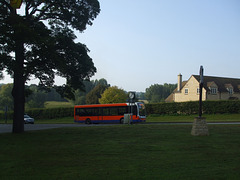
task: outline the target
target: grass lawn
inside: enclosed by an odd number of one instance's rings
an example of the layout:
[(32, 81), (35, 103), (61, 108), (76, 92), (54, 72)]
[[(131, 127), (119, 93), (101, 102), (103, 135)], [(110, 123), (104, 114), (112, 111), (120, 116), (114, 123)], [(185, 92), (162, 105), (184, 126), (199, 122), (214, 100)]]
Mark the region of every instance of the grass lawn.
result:
[(240, 125), (209, 125), (210, 136), (196, 137), (190, 135), (192, 125), (146, 125), (138, 124), (136, 125), (96, 126), (55, 129), (49, 130), (26, 132), (22, 134), (0, 134), (0, 179), (88, 179), (144, 179), (208, 179), (240, 179)]

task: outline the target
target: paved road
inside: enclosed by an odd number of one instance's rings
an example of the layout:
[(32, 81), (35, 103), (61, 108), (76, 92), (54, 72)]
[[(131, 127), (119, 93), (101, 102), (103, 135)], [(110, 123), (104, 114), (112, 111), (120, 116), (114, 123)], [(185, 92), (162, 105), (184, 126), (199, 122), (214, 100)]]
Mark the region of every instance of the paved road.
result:
[[(93, 126), (103, 126), (120, 125), (118, 124), (93, 124), (89, 125), (83, 124), (25, 124), (25, 128), (24, 126), (25, 131), (30, 131), (39, 130), (50, 129), (66, 127), (81, 127), (88, 126), (86, 127)], [(0, 133), (11, 133), (12, 131), (12, 124), (0, 124)], [(184, 125), (188, 124), (190, 125), (193, 123), (169, 123), (165, 122), (167, 123), (144, 123), (140, 125), (149, 124), (154, 124), (158, 125), (163, 124), (180, 124)], [(240, 122), (221, 122), (217, 123), (206, 123), (209, 124), (236, 124), (240, 125)]]

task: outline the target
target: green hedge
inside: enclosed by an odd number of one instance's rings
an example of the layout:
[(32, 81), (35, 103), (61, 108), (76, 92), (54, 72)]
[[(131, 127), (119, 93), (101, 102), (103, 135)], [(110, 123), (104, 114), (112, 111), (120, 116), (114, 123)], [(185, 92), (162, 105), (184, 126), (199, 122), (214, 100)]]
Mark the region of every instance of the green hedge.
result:
[[(146, 106), (147, 113), (148, 115), (153, 114), (157, 114), (161, 115), (166, 114), (170, 115), (179, 114), (198, 114), (199, 108), (199, 102), (197, 101), (192, 102), (191, 100), (191, 102), (171, 103), (163, 103), (149, 104), (145, 104)], [(233, 113), (240, 113), (240, 101), (205, 101), (204, 100), (202, 110), (203, 108), (203, 113), (208, 114), (214, 114)]]
[[(35, 119), (52, 119), (62, 117), (73, 117), (74, 113), (74, 109), (73, 107), (70, 107), (66, 108), (43, 108), (29, 109), (24, 112)], [(13, 111), (9, 111), (7, 114), (7, 118), (9, 119), (13, 119)], [(0, 114), (0, 119), (3, 120), (5, 119), (5, 112), (1, 111)]]
[[(0, 122), (6, 121), (5, 120), (5, 112), (4, 111), (0, 111)], [(8, 119), (13, 119), (13, 111), (8, 111), (7, 114), (7, 119), (10, 120)]]
[(74, 108), (70, 107), (66, 108), (49, 108), (45, 109), (47, 108), (37, 109), (32, 109), (26, 110), (26, 114), (28, 114), (30, 116), (34, 117), (36, 119), (52, 119), (62, 117), (68, 117), (72, 116), (73, 118), (74, 112)]

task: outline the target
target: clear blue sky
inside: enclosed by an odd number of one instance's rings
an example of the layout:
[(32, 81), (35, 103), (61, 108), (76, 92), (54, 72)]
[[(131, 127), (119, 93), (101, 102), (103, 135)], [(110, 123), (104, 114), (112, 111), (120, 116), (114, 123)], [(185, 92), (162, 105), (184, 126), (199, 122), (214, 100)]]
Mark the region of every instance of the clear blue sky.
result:
[[(101, 11), (99, 15), (95, 20), (93, 26), (88, 26), (87, 30), (83, 33), (77, 33), (78, 38), (77, 40), (87, 45), (90, 50), (90, 54), (98, 71), (92, 79), (96, 79), (105, 78), (111, 85), (115, 85), (127, 91), (143, 91), (153, 84), (177, 83), (177, 76), (180, 72), (183, 76), (183, 80), (187, 80), (192, 74), (198, 74), (200, 65), (203, 65), (205, 75), (214, 76), (240, 78), (240, 0), (99, 0), (101, 7)], [(1, 84), (5, 81), (0, 81)]]

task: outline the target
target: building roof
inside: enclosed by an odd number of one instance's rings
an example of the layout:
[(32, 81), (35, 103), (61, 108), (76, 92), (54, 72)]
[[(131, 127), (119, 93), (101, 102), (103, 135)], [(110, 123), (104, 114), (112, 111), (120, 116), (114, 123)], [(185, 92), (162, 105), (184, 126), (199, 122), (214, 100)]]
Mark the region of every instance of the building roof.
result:
[[(185, 86), (188, 81), (183, 81), (182, 84), (181, 89)], [(178, 88), (177, 88), (173, 91), (174, 93), (178, 92)]]
[[(219, 92), (228, 92), (228, 88), (233, 88), (233, 91), (236, 92), (240, 92), (240, 88), (239, 90), (240, 84), (240, 79), (232, 78), (219, 77), (209, 76), (204, 76), (204, 82), (203, 87), (207, 90), (205, 91), (210, 91), (209, 87), (210, 85), (215, 83), (217, 86)], [(200, 79), (200, 76), (198, 75), (193, 75), (193, 76), (199, 83)]]

